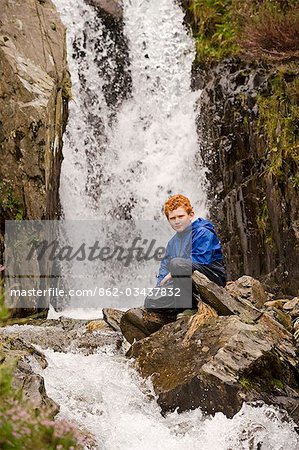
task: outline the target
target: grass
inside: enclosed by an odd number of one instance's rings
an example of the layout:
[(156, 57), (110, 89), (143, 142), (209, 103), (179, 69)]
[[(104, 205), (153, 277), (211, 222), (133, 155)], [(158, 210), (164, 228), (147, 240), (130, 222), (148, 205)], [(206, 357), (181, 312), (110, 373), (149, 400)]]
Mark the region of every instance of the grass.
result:
[(270, 61), (289, 61), (299, 58), (299, 6), (296, 0), (183, 0), (183, 4), (187, 12), (189, 21), (192, 25), (193, 33), (196, 41), (197, 57), (197, 63), (208, 63), (221, 60), (230, 56), (242, 56), (246, 58), (259, 59)]

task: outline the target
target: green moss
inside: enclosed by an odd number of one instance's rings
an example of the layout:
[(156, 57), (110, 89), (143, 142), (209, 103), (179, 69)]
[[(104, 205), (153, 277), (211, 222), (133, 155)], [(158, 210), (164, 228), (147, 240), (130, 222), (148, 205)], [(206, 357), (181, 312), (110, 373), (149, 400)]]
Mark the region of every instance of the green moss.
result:
[(193, 25), (193, 32), (196, 40), (197, 62), (203, 61), (220, 60), (226, 57), (239, 53), (240, 49), (236, 39), (238, 26), (236, 22), (232, 20), (231, 8), (234, 0), (190, 0), (185, 3), (191, 14), (191, 21)]
[(270, 81), (270, 90), (269, 92), (258, 95), (257, 102), (259, 108), (258, 133), (264, 135), (266, 139), (267, 145), (265, 152), (266, 161), (265, 172), (284, 182), (290, 180), (295, 189), (299, 184), (298, 176), (299, 170), (299, 102), (299, 79), (295, 78), (299, 75), (299, 70), (297, 69), (291, 73), (285, 69), (283, 70), (277, 70)]
[(241, 374), (239, 382), (246, 389), (251, 389), (269, 394), (272, 394), (276, 389), (284, 390), (286, 385), (297, 390), (297, 381), (290, 367), (286, 363), (281, 361), (279, 355), (274, 351), (265, 353), (251, 366)]
[(249, 389), (251, 387), (251, 383), (249, 379), (245, 377), (242, 377), (239, 381), (243, 388), (245, 389)]
[(273, 384), (277, 389), (282, 390), (284, 389), (284, 383), (282, 381), (277, 379), (274, 379), (272, 380)]
[(272, 236), (272, 231), (270, 223), (269, 213), (268, 209), (266, 196), (264, 196), (261, 203), (261, 207), (258, 214), (256, 218), (257, 225), (260, 232), (264, 239), (265, 244), (272, 247), (274, 246), (274, 242)]
[(0, 181), (0, 210), (3, 215), (6, 219), (10, 219), (21, 220), (23, 219), (23, 211), (20, 203), (18, 199), (14, 196), (12, 188), (8, 184), (8, 183), (4, 181)]

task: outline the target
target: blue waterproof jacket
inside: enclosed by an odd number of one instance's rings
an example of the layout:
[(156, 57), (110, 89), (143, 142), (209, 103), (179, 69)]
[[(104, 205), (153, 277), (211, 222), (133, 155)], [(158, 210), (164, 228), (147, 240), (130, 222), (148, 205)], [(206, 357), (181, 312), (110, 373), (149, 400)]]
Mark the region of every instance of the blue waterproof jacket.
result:
[(161, 281), (169, 272), (169, 264), (171, 260), (176, 257), (180, 257), (188, 259), (198, 263), (207, 265), (223, 259), (223, 256), (220, 243), (213, 225), (207, 220), (200, 218), (198, 218), (182, 232), (177, 232), (170, 240), (167, 245), (164, 257), (161, 261), (159, 272), (157, 278), (157, 285), (159, 285)]

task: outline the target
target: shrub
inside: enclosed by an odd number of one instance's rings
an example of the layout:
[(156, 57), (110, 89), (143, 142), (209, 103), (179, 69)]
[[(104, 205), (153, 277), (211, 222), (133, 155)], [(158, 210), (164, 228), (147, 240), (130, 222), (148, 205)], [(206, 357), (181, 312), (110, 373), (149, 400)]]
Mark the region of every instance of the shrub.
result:
[(245, 26), (240, 41), (241, 46), (245, 49), (248, 55), (258, 59), (266, 59), (274, 61), (290, 61), (299, 58), (299, 7), (285, 12), (278, 8), (267, 4), (259, 8), (258, 12), (245, 22)]
[(197, 55), (198, 62), (207, 62), (220, 60), (229, 56), (241, 55), (246, 57), (271, 61), (288, 61), (299, 58), (299, 9), (297, 0), (182, 0), (187, 11), (188, 19), (192, 24), (193, 32), (196, 41)]
[(29, 404), (22, 399), (22, 395), (20, 391), (16, 391), (12, 386), (13, 366), (1, 363), (0, 368), (0, 448), (4, 450), (34, 450), (38, 449), (49, 450), (60, 450), (69, 449), (78, 450), (83, 448), (79, 433), (71, 424), (66, 421), (60, 420), (55, 421), (50, 417), (45, 410), (35, 410), (31, 408)]

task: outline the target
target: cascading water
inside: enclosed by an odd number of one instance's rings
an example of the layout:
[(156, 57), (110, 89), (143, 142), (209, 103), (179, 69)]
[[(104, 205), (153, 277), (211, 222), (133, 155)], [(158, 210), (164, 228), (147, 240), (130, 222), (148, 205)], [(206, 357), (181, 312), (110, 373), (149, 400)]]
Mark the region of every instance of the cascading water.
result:
[(112, 348), (104, 348), (94, 355), (84, 356), (82, 354), (60, 353), (49, 350), (45, 352), (49, 365), (42, 373), (48, 394), (61, 405), (60, 417), (76, 422), (82, 428), (89, 431), (96, 439), (97, 443), (95, 448), (101, 450), (178, 450), (285, 450), (297, 450), (298, 439), (289, 422), (276, 408), (269, 406), (254, 407), (244, 404), (241, 410), (231, 419), (226, 418), (221, 412), (212, 417), (203, 417), (200, 408), (180, 414), (176, 412), (162, 416), (149, 381), (143, 382), (124, 357), (117, 355)]
[[(162, 205), (170, 194), (181, 192), (190, 197), (197, 213), (204, 214), (206, 197), (204, 188), (205, 171), (201, 164), (200, 151), (196, 127), (195, 103), (201, 92), (191, 92), (191, 68), (195, 53), (194, 44), (183, 22), (183, 12), (177, 3), (172, 0), (155, 1), (127, 0), (123, 1), (123, 20), (112, 19), (88, 5), (83, 0), (65, 1), (55, 0), (68, 31), (68, 44), (69, 66), (72, 78), (74, 99), (70, 103), (70, 114), (64, 141), (64, 161), (62, 166), (60, 198), (65, 219), (97, 219), (105, 221), (111, 231), (119, 219), (162, 221), (161, 232), (152, 233), (161, 237), (165, 220), (162, 216)], [(126, 274), (108, 265), (103, 270), (88, 261), (85, 272), (91, 277), (83, 288), (119, 286), (121, 280), (128, 287), (150, 287), (155, 285), (154, 268), (138, 264)], [(78, 274), (84, 272), (74, 261), (63, 269), (63, 287), (80, 289)], [(73, 243), (76, 239), (76, 227), (69, 222), (64, 225), (64, 238), (66, 243), (74, 247)], [(129, 235), (124, 224), (119, 230), (119, 240), (123, 243), (134, 239), (137, 233), (133, 228)], [(88, 305), (93, 306), (103, 302), (103, 298), (87, 298)], [(99, 274), (113, 274), (107, 281), (96, 281)], [(88, 242), (89, 229), (80, 231), (82, 241)], [(82, 298), (71, 298), (72, 307), (82, 305)], [(97, 224), (98, 235), (107, 236), (107, 232), (100, 232), (101, 225)], [(124, 300), (120, 299), (113, 305), (120, 307)], [(143, 235), (149, 230), (149, 226), (143, 225)], [(158, 244), (164, 246), (169, 238)], [(144, 300), (135, 299), (137, 305)], [(135, 283), (138, 274), (140, 285)]]
[[(183, 23), (183, 13), (175, 0), (123, 0), (123, 32), (128, 44), (118, 35), (116, 42), (107, 24), (107, 20), (82, 0), (54, 0), (68, 31), (68, 51), (74, 99), (70, 104), (70, 115), (64, 142), (64, 159), (61, 178), (61, 200), (65, 219), (162, 219), (161, 206), (169, 194), (181, 192), (192, 198), (197, 214), (204, 214), (206, 197), (204, 188), (205, 172), (201, 165), (198, 140), (196, 132), (194, 105), (200, 94), (190, 91), (191, 66), (194, 56), (193, 43)], [(149, 383), (142, 382), (122, 355), (112, 349), (106, 348), (86, 357), (74, 348), (71, 353), (45, 351), (50, 366), (43, 372), (48, 394), (61, 405), (60, 415), (75, 421), (95, 436), (97, 449), (158, 449), (246, 450), (256, 449), (267, 450), (296, 449), (298, 442), (290, 424), (282, 420), (277, 410), (267, 406), (253, 408), (247, 405), (231, 420), (220, 413), (204, 419), (199, 408), (182, 414), (172, 413), (162, 418)]]
[[(194, 57), (194, 44), (183, 23), (183, 12), (173, 0), (150, 1), (136, 0), (125, 0), (123, 5), (124, 25), (123, 34), (128, 42), (130, 67), (119, 55), (125, 49), (116, 45), (115, 37), (93, 8), (85, 4), (83, 0), (55, 0), (56, 5), (68, 30), (68, 54), (74, 56), (68, 60), (73, 84), (74, 101), (70, 103), (70, 116), (64, 143), (64, 159), (61, 177), (61, 200), (65, 218), (122, 218), (151, 219), (161, 217), (161, 207), (169, 194), (181, 192), (191, 197), (198, 213), (205, 213), (204, 170), (200, 163), (200, 154), (195, 122), (195, 102), (200, 92), (190, 92), (191, 68)], [(123, 68), (115, 80), (115, 73), (122, 63)], [(114, 90), (111, 94), (111, 84)]]

